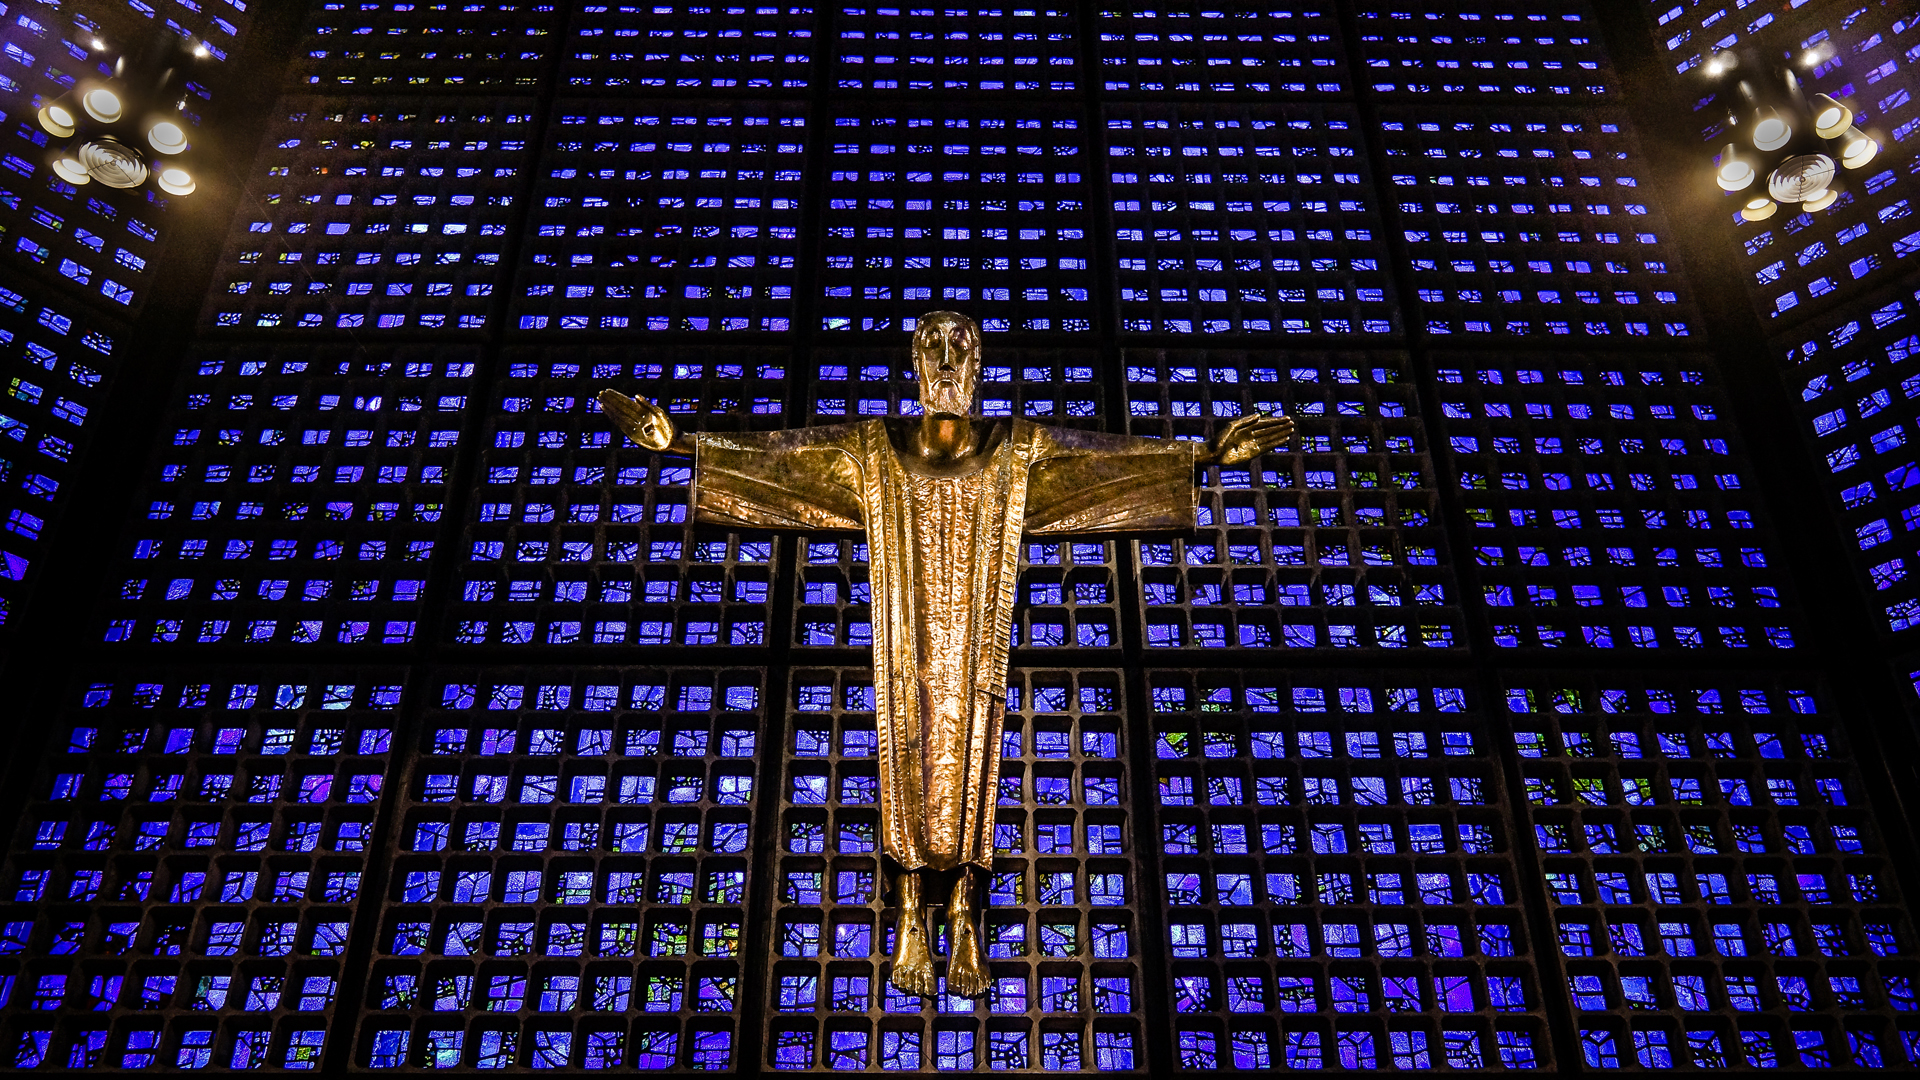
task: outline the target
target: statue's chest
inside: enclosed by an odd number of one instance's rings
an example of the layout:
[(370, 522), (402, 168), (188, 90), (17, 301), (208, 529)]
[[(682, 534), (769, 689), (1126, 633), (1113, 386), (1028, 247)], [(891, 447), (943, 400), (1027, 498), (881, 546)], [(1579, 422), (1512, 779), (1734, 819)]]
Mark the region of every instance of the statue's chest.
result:
[(940, 560), (969, 561), (978, 530), (991, 527), (982, 512), (991, 509), (999, 492), (992, 481), (998, 470), (990, 469), (960, 477), (933, 477), (905, 474), (902, 493), (905, 513), (917, 552), (922, 560), (937, 565)]

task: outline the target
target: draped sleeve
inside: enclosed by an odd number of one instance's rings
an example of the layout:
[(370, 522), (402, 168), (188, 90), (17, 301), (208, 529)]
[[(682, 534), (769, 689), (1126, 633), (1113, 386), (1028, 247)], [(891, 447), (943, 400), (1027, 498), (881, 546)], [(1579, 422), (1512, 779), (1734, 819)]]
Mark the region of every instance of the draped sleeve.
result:
[(863, 526), (861, 507), (862, 472), (858, 455), (861, 423), (763, 433), (735, 434), (697, 433), (692, 501), (695, 523), (752, 528), (786, 528), (860, 530)]
[(1026, 532), (1033, 535), (1192, 530), (1195, 526), (1196, 489), (1193, 475), (1202, 443), (1123, 436), (1046, 428), (1047, 444), (1031, 471), (1027, 493)]

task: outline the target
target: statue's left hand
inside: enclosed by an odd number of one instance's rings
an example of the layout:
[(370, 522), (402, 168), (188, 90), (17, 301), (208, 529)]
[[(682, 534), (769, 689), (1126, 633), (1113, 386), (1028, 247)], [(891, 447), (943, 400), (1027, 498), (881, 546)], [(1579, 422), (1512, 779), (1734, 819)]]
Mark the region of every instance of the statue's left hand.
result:
[(1223, 465), (1241, 464), (1260, 454), (1286, 443), (1294, 434), (1294, 423), (1290, 417), (1259, 413), (1255, 413), (1236, 418), (1216, 433), (1210, 442), (1207, 463)]

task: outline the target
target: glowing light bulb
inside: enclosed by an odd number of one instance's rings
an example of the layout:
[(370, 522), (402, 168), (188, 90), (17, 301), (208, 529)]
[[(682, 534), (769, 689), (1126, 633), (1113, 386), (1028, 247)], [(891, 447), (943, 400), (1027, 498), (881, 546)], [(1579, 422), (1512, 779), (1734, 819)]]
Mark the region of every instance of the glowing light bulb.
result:
[(1745, 204), (1740, 212), (1741, 217), (1750, 222), (1755, 222), (1767, 219), (1774, 215), (1778, 209), (1778, 204), (1765, 196), (1756, 196)]
[(1801, 209), (1807, 212), (1813, 212), (1826, 209), (1837, 200), (1838, 192), (1832, 188), (1828, 188), (1817, 195), (1802, 202)]

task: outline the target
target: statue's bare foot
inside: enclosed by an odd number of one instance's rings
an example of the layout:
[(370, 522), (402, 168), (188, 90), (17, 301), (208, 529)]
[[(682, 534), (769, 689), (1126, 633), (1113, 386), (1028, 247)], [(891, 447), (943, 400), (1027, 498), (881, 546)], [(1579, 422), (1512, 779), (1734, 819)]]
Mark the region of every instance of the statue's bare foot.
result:
[(952, 894), (947, 914), (950, 954), (947, 976), (947, 992), (956, 996), (977, 997), (986, 993), (990, 985), (974, 925), (970, 872), (963, 870)]
[(933, 996), (937, 991), (937, 982), (926, 934), (926, 913), (922, 895), (920, 874), (908, 870), (899, 878), (899, 903), (895, 945), (890, 981), (902, 990), (920, 996)]

